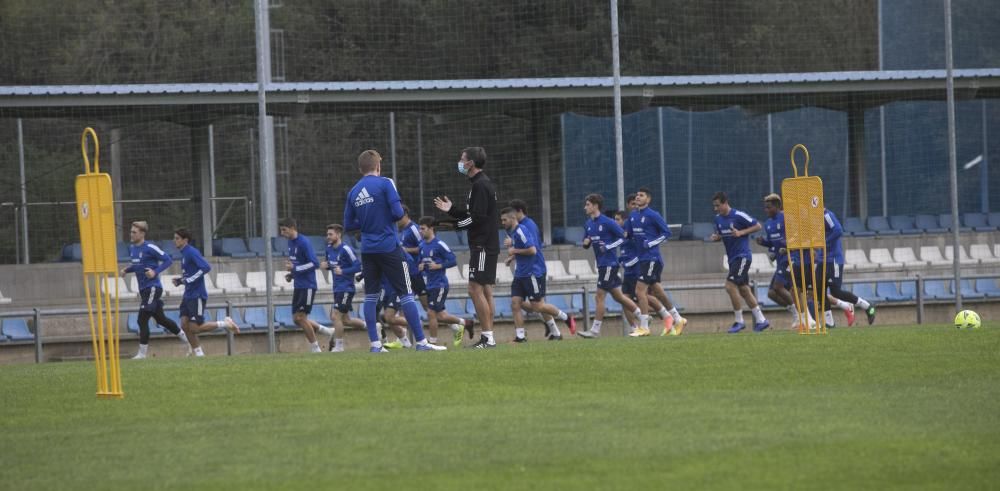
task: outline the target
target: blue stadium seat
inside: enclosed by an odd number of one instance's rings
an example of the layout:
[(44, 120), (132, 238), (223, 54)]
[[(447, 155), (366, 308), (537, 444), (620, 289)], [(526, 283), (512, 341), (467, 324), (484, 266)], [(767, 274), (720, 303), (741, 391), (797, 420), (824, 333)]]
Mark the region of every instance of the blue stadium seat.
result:
[(993, 298), (1000, 297), (1000, 288), (998, 288), (996, 280), (993, 278), (977, 278), (975, 285), (977, 291), (984, 294), (986, 297)]
[[(618, 302), (609, 294), (605, 298), (605, 304), (606, 314), (620, 314), (624, 311), (622, 305)], [(595, 306), (596, 311), (596, 298), (594, 302)]]
[(937, 217), (930, 215), (916, 215), (915, 220), (915, 226), (927, 233), (943, 233), (947, 232), (947, 228), (942, 228), (938, 221)]
[[(128, 313), (126, 326), (128, 331), (137, 334), (139, 333), (138, 319), (138, 313)], [(160, 335), (166, 332), (162, 326), (158, 325), (155, 319), (149, 319), (148, 324), (151, 335)]]
[(565, 227), (553, 227), (552, 231), (553, 235), (553, 244), (565, 244)]
[[(584, 312), (584, 302), (583, 293), (571, 294), (569, 297), (569, 304), (570, 310), (562, 309), (564, 312), (577, 314)], [(596, 302), (592, 297), (587, 299), (587, 308), (592, 316), (596, 311)]]
[(694, 222), (692, 225), (692, 234), (694, 240), (707, 240), (715, 231), (714, 224), (707, 222)]
[(287, 240), (283, 237), (275, 237), (271, 239), (272, 247), (272, 255), (284, 257), (287, 256)]
[(181, 259), (181, 255), (180, 251), (176, 247), (172, 239), (157, 241), (156, 244), (167, 254), (174, 260)]
[(924, 291), (926, 299), (940, 300), (944, 300), (953, 298), (952, 282), (949, 280), (928, 280), (924, 282)]
[(965, 213), (962, 218), (965, 225), (978, 232), (988, 232), (997, 230), (997, 227), (989, 225), (989, 216), (984, 213)]
[(912, 216), (904, 215), (895, 215), (889, 217), (890, 226), (894, 229), (905, 235), (910, 235), (921, 234), (923, 231), (915, 226), (914, 218)]
[(911, 301), (915, 299), (912, 295), (905, 295), (900, 291), (899, 287), (895, 281), (879, 281), (876, 286), (876, 295), (890, 302), (905, 301)]
[(2, 319), (2, 327), (0, 327), (0, 333), (8, 338), (12, 341), (27, 341), (34, 340), (34, 335), (28, 328), (27, 321), (22, 318), (8, 318), (6, 319)]
[(843, 224), (843, 229), (846, 234), (857, 237), (871, 237), (876, 235), (876, 233), (867, 229), (859, 217), (847, 217)]
[(988, 216), (988, 222), (987, 220), (988, 225), (995, 228), (1000, 229), (1000, 212), (991, 212)]
[(681, 227), (678, 240), (693, 240), (695, 237), (694, 232), (694, 228), (693, 224), (683, 224)]
[(248, 325), (255, 329), (267, 329), (268, 324), (267, 320), (266, 307), (250, 307), (245, 310), (245, 325)]
[(274, 320), (276, 324), (288, 329), (293, 329), (297, 328), (294, 322), (290, 305), (282, 305), (278, 306), (275, 306), (275, 316)]
[(118, 262), (130, 262), (131, 258), (129, 252), (130, 242), (118, 242), (116, 247), (117, 253), (117, 258)]
[[(241, 331), (252, 330), (252, 326), (247, 322), (244, 319), (239, 308), (232, 308), (229, 315), (234, 321), (240, 327)], [(216, 315), (216, 319), (222, 320), (226, 315), (226, 308), (220, 308)]]
[(900, 291), (901, 295), (908, 299), (916, 300), (917, 295), (916, 280), (904, 280), (900, 282)]
[(81, 246), (78, 242), (73, 244), (69, 244), (63, 247), (61, 258), (62, 262), (82, 262), (82, 253)]
[(887, 218), (883, 216), (869, 216), (867, 226), (868, 230), (876, 232), (876, 234), (881, 236), (892, 235), (899, 235), (900, 231), (892, 228)]
[(461, 318), (471, 318), (474, 316), (466, 311), (466, 300), (448, 298), (446, 301), (446, 310), (451, 314)]
[(495, 297), (494, 299), (496, 310), (496, 315), (500, 317), (507, 318), (512, 318), (512, 305), (510, 297)]
[(881, 302), (885, 300), (885, 299), (876, 294), (875, 284), (866, 282), (864, 283), (854, 283), (849, 285), (850, 290), (857, 296), (870, 301)]
[(977, 292), (973, 281), (969, 279), (962, 279), (960, 284), (961, 286), (961, 290), (960, 292), (962, 297), (972, 299), (985, 298), (987, 293), (983, 292)]
[(581, 245), (585, 235), (584, 227), (566, 227), (565, 232), (565, 243), (572, 245)]
[(308, 318), (309, 319), (323, 326), (328, 327), (332, 326), (332, 321), (330, 320), (329, 311), (324, 305), (314, 304)]
[(213, 250), (214, 254), (222, 256), (229, 256), (237, 258), (257, 257), (257, 253), (249, 250), (242, 238), (234, 237), (229, 238), (215, 239), (213, 242)]
[(762, 308), (776, 308), (780, 306), (768, 297), (769, 286), (765, 285), (766, 286), (756, 286), (756, 294), (757, 300), (759, 304)]
[(254, 237), (249, 239), (249, 244), (248, 251), (252, 252), (258, 256), (263, 258), (266, 254), (265, 241), (262, 237)]
[[(953, 230), (954, 226), (953, 225), (952, 216), (949, 212), (949, 214), (939, 214), (939, 222), (941, 227), (945, 228), (949, 231)], [(972, 230), (972, 229), (959, 223), (959, 232), (968, 232)]]

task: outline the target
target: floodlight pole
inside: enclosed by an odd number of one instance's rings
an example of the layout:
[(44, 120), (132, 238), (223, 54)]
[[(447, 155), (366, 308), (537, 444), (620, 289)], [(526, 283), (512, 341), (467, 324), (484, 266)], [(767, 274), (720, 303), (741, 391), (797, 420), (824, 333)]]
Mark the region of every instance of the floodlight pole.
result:
[(622, 114), (621, 99), (621, 86), (619, 40), (618, 11), (618, 0), (610, 0), (612, 40), (613, 82), (614, 122), (615, 153), (616, 165), (617, 195), (617, 205), (619, 210), (625, 210), (625, 202), (623, 158)]
[(258, 129), (261, 199), (262, 237), (264, 241), (266, 285), (266, 304), (268, 331), (268, 351), (273, 354), (276, 350), (276, 342), (273, 323), (274, 315), (273, 286), (274, 270), (272, 262), (272, 249), (271, 238), (276, 235), (275, 230), (276, 223), (270, 218), (276, 216), (275, 175), (274, 163), (272, 158), (273, 146), (273, 130), (269, 132), (272, 121), (268, 118), (266, 110), (266, 91), (271, 79), (269, 13), (267, 0), (254, 0), (256, 27), (258, 115)]
[(947, 101), (948, 143), (950, 189), (952, 224), (953, 270), (956, 310), (962, 310), (962, 299), (960, 281), (959, 217), (958, 210), (956, 135), (955, 108), (953, 74), (952, 31), (952, 21), (951, 0), (944, 0), (945, 28), (946, 87)]

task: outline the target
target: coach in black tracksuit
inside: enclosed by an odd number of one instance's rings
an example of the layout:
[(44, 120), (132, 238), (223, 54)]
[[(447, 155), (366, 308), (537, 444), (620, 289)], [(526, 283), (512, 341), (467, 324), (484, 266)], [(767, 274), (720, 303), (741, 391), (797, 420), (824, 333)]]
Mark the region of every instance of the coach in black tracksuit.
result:
[(440, 210), (446, 212), (457, 221), (457, 228), (467, 230), (470, 252), (469, 275), (469, 294), (475, 306), (477, 315), (482, 327), (482, 335), (480, 341), (475, 344), (474, 348), (492, 348), (496, 346), (492, 328), (495, 311), (493, 296), (499, 250), (497, 197), (496, 188), (488, 176), (483, 172), (486, 162), (486, 153), (482, 147), (470, 147), (463, 150), (457, 166), (459, 172), (469, 177), (472, 186), (469, 196), (467, 207), (456, 206), (446, 197), (435, 197), (434, 204)]

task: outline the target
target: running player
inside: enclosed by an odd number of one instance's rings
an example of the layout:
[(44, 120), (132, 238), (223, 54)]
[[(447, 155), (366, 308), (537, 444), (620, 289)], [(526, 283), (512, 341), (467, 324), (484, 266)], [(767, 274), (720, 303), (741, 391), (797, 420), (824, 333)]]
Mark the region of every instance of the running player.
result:
[(137, 280), (141, 301), (138, 317), (139, 337), (139, 349), (133, 359), (146, 359), (150, 337), (149, 322), (150, 318), (155, 319), (157, 323), (179, 338), (189, 353), (191, 349), (185, 333), (170, 319), (164, 314), (162, 296), (163, 288), (159, 275), (172, 265), (171, 257), (154, 244), (145, 241), (148, 225), (147, 221), (133, 221), (130, 228), (130, 266), (121, 270), (122, 277), (129, 273), (135, 273)]
[(749, 245), (749, 235), (762, 229), (761, 225), (753, 217), (742, 211), (733, 208), (729, 205), (727, 195), (720, 191), (712, 197), (713, 210), (717, 213), (715, 220), (715, 230), (710, 239), (714, 241), (723, 241), (729, 262), (729, 273), (726, 280), (725, 289), (730, 298), (735, 318), (735, 322), (727, 332), (738, 333), (746, 327), (743, 321), (743, 313), (740, 301), (741, 296), (752, 312), (755, 322), (753, 329), (757, 333), (770, 327), (769, 322), (764, 316), (749, 285), (749, 270), (752, 258)]
[(636, 295), (641, 312), (639, 327), (630, 334), (632, 337), (650, 336), (649, 323), (650, 304), (648, 296), (655, 296), (669, 313), (664, 319), (664, 328), (661, 335), (666, 335), (678, 324), (678, 332), (682, 331), (687, 322), (674, 307), (660, 283), (664, 263), (658, 246), (667, 241), (671, 234), (664, 218), (657, 212), (649, 207), (652, 199), (652, 193), (648, 188), (642, 187), (637, 192), (634, 201), (636, 208), (630, 215), (625, 230), (627, 236), (635, 245), (639, 260), (638, 267), (640, 275), (636, 284)]
[[(844, 256), (841, 240), (843, 229), (838, 219), (832, 211), (825, 209), (824, 215), (826, 234), (826, 257), (824, 261), (823, 250), (817, 251), (816, 265), (825, 262), (827, 281), (828, 296), (836, 300), (827, 301), (824, 315), (827, 327), (831, 327), (835, 325), (832, 313), (832, 304), (836, 303), (843, 310), (845, 306), (841, 302), (859, 307), (866, 313), (868, 324), (871, 325), (875, 321), (876, 309), (870, 302), (842, 288)], [(850, 315), (849, 324), (853, 323)], [(817, 274), (822, 273), (818, 269)]]
[(446, 303), (450, 286), (446, 273), (447, 268), (456, 267), (457, 263), (455, 255), (446, 243), (437, 238), (435, 234), (433, 217), (422, 217), (419, 221), (419, 231), (421, 235), (420, 252), (418, 269), (423, 273), (428, 292), (428, 299), (429, 305), (428, 314), (430, 337), (430, 342), (436, 344), (439, 322), (444, 322), (448, 324), (453, 332), (453, 344), (456, 348), (461, 346), (463, 326), (467, 329), (472, 329), (472, 320), (459, 318), (447, 312)]
[(593, 247), (598, 274), (597, 287), (595, 295), (596, 307), (595, 318), (589, 330), (584, 330), (577, 333), (583, 338), (593, 338), (599, 336), (606, 309), (605, 300), (607, 293), (611, 293), (612, 297), (622, 305), (624, 314), (629, 326), (633, 325), (641, 312), (634, 302), (624, 295), (621, 288), (622, 281), (618, 274), (618, 249), (626, 242), (623, 229), (612, 219), (602, 214), (603, 198), (600, 194), (590, 194), (585, 199), (584, 210), (588, 217), (585, 226), (586, 234), (583, 244), (584, 249)]
[(327, 226), (325, 260), (321, 264), (321, 268), (332, 271), (331, 282), (333, 286), (334, 304), (330, 312), (330, 317), (333, 324), (333, 332), (328, 349), (332, 352), (344, 352), (344, 332), (347, 327), (365, 328), (364, 320), (350, 317), (355, 289), (354, 275), (361, 271), (361, 261), (351, 246), (342, 242), (343, 228), (340, 224), (331, 224)]
[(216, 322), (205, 322), (204, 315), (204, 310), (208, 297), (204, 282), (204, 276), (212, 269), (200, 252), (191, 244), (192, 234), (185, 228), (175, 229), (173, 239), (175, 247), (179, 250), (182, 256), (182, 276), (172, 279), (175, 286), (184, 285), (184, 292), (180, 308), (181, 327), (185, 332), (195, 357), (205, 356), (197, 334), (223, 328), (237, 334), (241, 331), (239, 327), (230, 316)]
[(286, 280), (294, 280), (292, 303), (293, 321), (303, 332), (310, 346), (310, 350), (315, 353), (323, 352), (316, 337), (316, 331), (331, 337), (335, 334), (333, 330), (308, 318), (312, 310), (317, 288), (316, 273), (317, 268), (320, 264), (309, 240), (303, 235), (298, 233), (296, 220), (290, 218), (284, 218), (279, 221), (279, 234), (287, 239), (287, 248), (288, 258), (285, 263), (287, 273)]

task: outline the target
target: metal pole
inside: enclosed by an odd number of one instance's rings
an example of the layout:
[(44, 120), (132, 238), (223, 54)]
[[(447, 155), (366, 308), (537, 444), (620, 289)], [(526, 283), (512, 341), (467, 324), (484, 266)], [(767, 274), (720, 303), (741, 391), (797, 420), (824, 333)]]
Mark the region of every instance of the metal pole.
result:
[(584, 325), (584, 330), (589, 330), (592, 325), (590, 317), (589, 308), (589, 292), (587, 286), (583, 286), (582, 303), (582, 314)]
[(14, 230), (15, 260), (15, 264), (21, 264), (21, 248), (19, 240), (20, 236), (20, 225), (19, 210), (20, 206), (12, 203), (14, 216), (13, 215)]
[(34, 325), (35, 331), (34, 335), (35, 355), (35, 359), (36, 363), (41, 363), (43, 359), (42, 339), (41, 336), (42, 332), (41, 325), (41, 313), (38, 308), (34, 308)]
[(768, 112), (767, 119), (768, 143), (769, 182), (769, 192), (774, 194), (774, 169), (773, 146), (773, 137), (772, 114)]
[(989, 213), (990, 209), (989, 196), (988, 145), (987, 101), (984, 99), (982, 102), (982, 109), (981, 113), (982, 123), (982, 147), (981, 178), (981, 213)]
[(952, 224), (953, 270), (956, 310), (962, 310), (962, 300), (960, 284), (959, 225), (957, 178), (956, 131), (953, 68), (952, 37), (952, 23), (951, 0), (944, 0), (945, 20), (946, 87), (947, 99), (948, 133), (949, 169)]
[(20, 178), (21, 204), (21, 224), (22, 222), (21, 236), (24, 264), (30, 264), (29, 244), (28, 229), (29, 231), (27, 211), (27, 193), (25, 167), (23, 128), (22, 119), (18, 117), (17, 122)]
[(393, 181), (398, 183), (397, 176), (396, 142), (395, 117), (395, 113), (390, 111), (389, 116), (390, 148), (391, 164), (392, 177)]
[[(269, 14), (267, 0), (255, 0), (257, 64), (259, 158), (261, 177), (261, 205), (263, 237), (265, 242), (265, 266), (267, 279), (266, 296), (268, 321), (268, 345), (269, 353), (275, 353), (276, 347), (273, 320), (274, 316), (272, 246), (270, 242), (275, 224), (268, 220), (275, 196), (268, 194), (268, 181), (273, 183), (274, 165), (270, 157), (273, 135), (268, 132), (269, 123), (266, 110), (266, 91), (270, 81), (270, 41)], [(266, 176), (273, 176), (269, 180)]]
[(213, 234), (217, 227), (217, 205), (215, 199), (217, 195), (216, 190), (215, 162), (214, 151), (214, 137), (213, 124), (207, 125), (208, 139), (208, 152), (209, 174), (209, 184), (211, 220), (211, 227)]
[(687, 213), (688, 211), (687, 223), (693, 223), (692, 219), (693, 215), (692, 210), (693, 162), (693, 111), (689, 106), (688, 111), (688, 140), (687, 191), (688, 200)]
[(417, 154), (418, 172), (419, 194), (419, 199), (420, 215), (425, 216), (424, 182), (423, 171), (423, 161), (422, 138), (422, 116), (418, 114), (417, 121)]
[[(885, 127), (885, 109), (884, 105), (880, 105), (879, 109), (880, 131), (880, 159), (882, 212), (882, 216), (889, 216), (888, 211), (887, 183), (886, 160)], [(884, 69), (883, 19), (883, 0), (878, 0), (878, 7), (877, 21), (878, 27), (878, 56), (879, 72)]]
[(918, 273), (915, 280), (916, 286), (915, 288), (916, 292), (917, 320), (917, 324), (922, 324), (924, 316), (923, 281), (921, 277)]
[[(561, 126), (560, 130), (561, 138), (561, 160), (562, 194), (563, 216), (563, 224), (564, 228), (569, 226), (568, 219), (567, 179), (566, 170), (567, 165), (566, 126), (566, 114), (565, 112), (560, 115), (560, 122)], [(619, 207), (620, 210), (625, 208)]]
[(665, 167), (665, 156), (664, 131), (662, 117), (662, 107), (657, 107), (657, 114), (658, 140), (659, 145), (660, 179), (661, 214), (666, 217), (666, 190)]
[(618, 13), (618, 0), (610, 0), (611, 15), (613, 74), (614, 131), (617, 187), (617, 199), (618, 209), (625, 210), (625, 203), (623, 155), (622, 117), (620, 67), (619, 38)]

